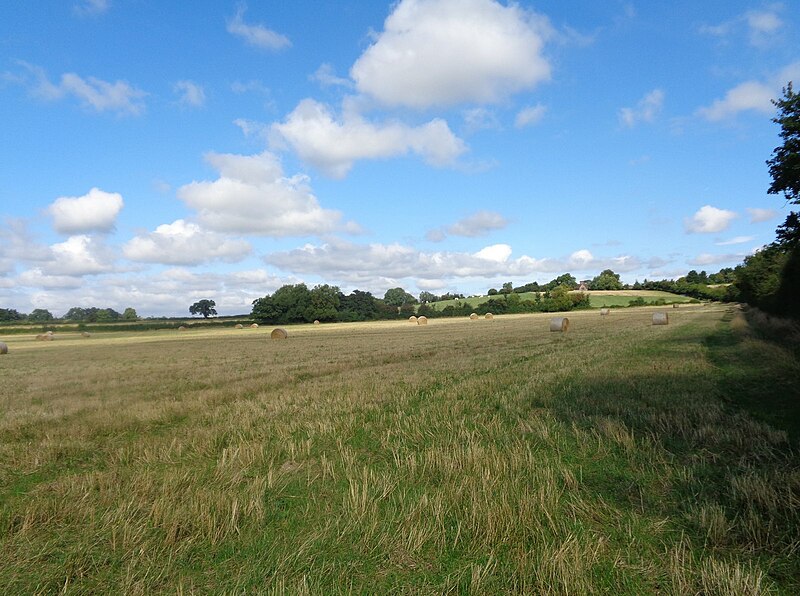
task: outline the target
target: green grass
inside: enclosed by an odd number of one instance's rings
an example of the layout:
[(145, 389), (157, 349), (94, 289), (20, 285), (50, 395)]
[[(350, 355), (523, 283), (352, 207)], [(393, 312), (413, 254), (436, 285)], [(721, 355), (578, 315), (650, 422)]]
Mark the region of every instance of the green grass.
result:
[[(681, 304), (690, 302), (692, 298), (667, 292), (654, 290), (631, 290), (622, 292), (625, 294), (612, 292), (594, 291), (589, 292), (591, 306), (595, 308), (617, 306), (628, 306), (630, 301), (640, 297), (649, 302), (662, 299), (668, 304), (677, 303)], [(492, 298), (503, 299), (504, 295), (499, 294), (495, 296), (480, 296), (464, 298), (459, 301), (453, 300), (438, 301), (429, 305), (437, 310), (441, 310), (450, 305), (457, 306), (466, 302), (472, 307), (476, 307)], [(535, 300), (534, 292), (519, 293), (521, 300)]]
[(670, 326), (650, 326), (651, 309), (572, 313), (569, 334), (549, 333), (546, 315), (499, 316), (492, 321), (434, 319), (425, 328), (401, 322), (288, 327), (289, 340), (269, 341), (269, 329), (97, 334), (89, 340), (63, 337), (47, 343), (25, 338), (5, 337), (11, 351), (0, 359), (0, 583), (5, 593), (284, 593), (789, 594), (800, 592), (800, 472), (795, 457), (798, 359), (794, 353), (752, 331), (740, 314), (718, 307), (687, 306), (670, 313)]

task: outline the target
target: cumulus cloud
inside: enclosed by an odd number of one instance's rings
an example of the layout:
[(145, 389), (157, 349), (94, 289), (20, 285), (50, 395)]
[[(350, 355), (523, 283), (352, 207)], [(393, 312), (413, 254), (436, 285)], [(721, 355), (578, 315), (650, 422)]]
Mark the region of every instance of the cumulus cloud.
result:
[(767, 221), (772, 219), (778, 215), (777, 211), (773, 209), (755, 208), (747, 208), (746, 210), (750, 217), (750, 223), (758, 223)]
[(179, 95), (178, 101), (181, 105), (189, 107), (202, 107), (205, 103), (206, 99), (205, 92), (202, 86), (190, 80), (182, 80), (175, 83), (173, 87), (174, 92)]
[(269, 151), (253, 156), (211, 153), (205, 158), (219, 173), (219, 177), (213, 181), (193, 182), (178, 189), (178, 197), (191, 207), (197, 210), (200, 224), (211, 231), (278, 237), (326, 234), (341, 228), (341, 214), (337, 211), (323, 209), (311, 191), (307, 177), (302, 175), (285, 177), (279, 159)]
[(483, 236), (492, 231), (503, 229), (507, 226), (508, 222), (503, 216), (497, 213), (488, 211), (480, 211), (463, 219), (448, 227), (447, 232), (451, 235), (469, 237), (474, 237)]
[(118, 215), (123, 207), (124, 203), (122, 196), (117, 193), (109, 193), (93, 187), (87, 194), (79, 197), (59, 197), (48, 207), (47, 212), (53, 219), (54, 228), (57, 232), (67, 234), (79, 234), (91, 232), (108, 232), (113, 229)]
[(35, 96), (48, 101), (55, 101), (71, 96), (77, 98), (83, 106), (90, 108), (98, 112), (110, 111), (122, 115), (138, 115), (144, 112), (145, 106), (143, 99), (147, 94), (143, 91), (132, 86), (128, 82), (119, 80), (112, 83), (93, 77), (84, 78), (74, 73), (63, 73), (59, 82), (55, 84), (50, 81), (43, 68), (23, 62), (20, 62), (30, 76), (21, 78), (22, 83), (28, 86), (31, 92)]
[(250, 244), (243, 240), (229, 239), (217, 233), (204, 230), (198, 225), (179, 219), (172, 223), (158, 226), (153, 232), (135, 237), (123, 246), (123, 252), (126, 258), (136, 261), (174, 265), (196, 265), (214, 260), (221, 260), (227, 262), (235, 262), (242, 259), (251, 252)]
[(399, 244), (376, 244), (362, 245), (335, 239), (321, 245), (307, 244), (301, 248), (266, 255), (265, 262), (298, 275), (322, 275), (326, 278), (356, 285), (375, 284), (377, 280), (416, 279), (428, 284), (433, 280), (447, 281), (462, 278), (483, 278), (528, 276), (539, 273), (561, 273), (572, 270), (589, 271), (610, 268), (618, 272), (626, 272), (642, 268), (646, 263), (635, 257), (627, 255), (610, 258), (596, 258), (588, 250), (580, 250), (563, 259), (538, 259), (525, 255), (512, 259), (512, 248), (506, 244), (489, 245), (473, 253), (444, 251), (424, 252)]
[(515, 126), (518, 128), (522, 128), (538, 124), (543, 118), (547, 110), (546, 106), (540, 104), (533, 106), (529, 106), (519, 111), (516, 116), (515, 121)]
[(260, 24), (252, 25), (244, 22), (244, 14), (247, 8), (245, 3), (239, 3), (235, 14), (227, 23), (227, 31), (232, 34), (242, 39), (248, 44), (257, 47), (270, 50), (279, 50), (291, 46), (291, 42), (287, 37), (272, 30)]
[(696, 111), (697, 115), (712, 122), (725, 120), (733, 117), (742, 111), (753, 111), (764, 114), (771, 114), (775, 108), (770, 101), (780, 95), (780, 90), (788, 81), (800, 79), (800, 62), (794, 62), (783, 69), (777, 74), (766, 81), (751, 80), (740, 83), (728, 91), (723, 98), (717, 99), (709, 106), (700, 108)]
[(413, 152), (423, 157), (427, 163), (436, 166), (451, 165), (466, 149), (464, 142), (453, 134), (444, 120), (436, 119), (420, 126), (413, 127), (397, 122), (375, 124), (367, 121), (353, 111), (348, 111), (341, 120), (337, 120), (326, 105), (311, 99), (304, 99), (288, 116), (284, 122), (272, 124), (272, 132), (287, 143), (303, 159), (332, 177), (343, 178), (358, 159), (376, 159), (393, 157)]
[(41, 271), (46, 275), (57, 276), (80, 276), (98, 274), (113, 271), (114, 258), (112, 252), (99, 240), (86, 235), (70, 236), (65, 242), (51, 245), (50, 248), (52, 259), (41, 267)]
[(734, 219), (738, 217), (738, 214), (732, 211), (716, 208), (709, 205), (705, 205), (698, 210), (691, 218), (686, 218), (684, 221), (685, 228), (688, 233), (717, 233), (726, 230)]
[(17, 263), (30, 262), (43, 262), (51, 259), (51, 253), (47, 246), (37, 243), (31, 235), (24, 220), (18, 219), (6, 219), (0, 226), (0, 274), (10, 273), (15, 270)]
[(483, 107), (477, 107), (464, 110), (463, 113), (464, 122), (467, 130), (471, 132), (488, 129), (498, 129), (501, 127), (496, 115), (493, 111)]
[(550, 66), (543, 54), (544, 45), (551, 33), (551, 27), (545, 18), (514, 4), (504, 5), (493, 0), (402, 0), (394, 8), (374, 42), (353, 65), (350, 72), (358, 90), (387, 105), (423, 109), (435, 106), (448, 106), (464, 102), (481, 103), (497, 103), (516, 92), (532, 88), (550, 77)]
[(620, 123), (625, 126), (630, 128), (641, 122), (652, 122), (662, 110), (665, 93), (659, 89), (655, 89), (647, 93), (633, 108), (627, 107), (620, 108), (618, 115)]

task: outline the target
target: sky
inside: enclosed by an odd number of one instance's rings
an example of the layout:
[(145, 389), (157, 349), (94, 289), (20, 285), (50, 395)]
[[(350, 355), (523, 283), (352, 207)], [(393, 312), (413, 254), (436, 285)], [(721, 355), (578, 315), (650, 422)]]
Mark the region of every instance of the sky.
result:
[(782, 197), (767, 194), (770, 180), (765, 162), (780, 143), (772, 102), (791, 79), (800, 87), (800, 4), (793, 2), (611, 1), (380, 0), (292, 1), (33, 0), (5, 3), (0, 21), (0, 308), (47, 309), (58, 317), (72, 307), (135, 308), (140, 316), (183, 316), (198, 299), (213, 299), (220, 315), (249, 314), (252, 301), (290, 283), (334, 284), (347, 294), (356, 288), (380, 296), (397, 285), (411, 292), (482, 294), (505, 283), (546, 282), (565, 272), (587, 280), (609, 267), (626, 282), (678, 277), (693, 269), (711, 272), (735, 265), (770, 241), (790, 210)]

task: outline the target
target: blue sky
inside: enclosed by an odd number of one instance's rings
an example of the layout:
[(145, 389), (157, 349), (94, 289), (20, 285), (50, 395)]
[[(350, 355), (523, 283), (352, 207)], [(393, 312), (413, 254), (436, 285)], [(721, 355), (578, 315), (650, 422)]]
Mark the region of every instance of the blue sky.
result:
[(380, 297), (391, 286), (411, 291), (482, 293), (505, 282), (547, 281), (566, 271), (583, 280), (611, 267), (626, 281), (679, 277), (691, 269), (713, 271), (736, 264), (769, 241), (789, 210), (781, 198), (765, 194), (770, 183), (765, 162), (780, 141), (771, 102), (790, 79), (800, 83), (800, 9), (795, 2), (647, 2), (442, 0), (167, 3), (153, 0), (16, 1), (3, 9), (0, 40), (0, 307), (65, 313), (71, 306), (135, 307), (140, 315), (183, 315), (198, 298), (215, 299), (220, 314), (249, 313), (251, 302), (287, 283), (336, 284), (344, 291), (368, 290)]

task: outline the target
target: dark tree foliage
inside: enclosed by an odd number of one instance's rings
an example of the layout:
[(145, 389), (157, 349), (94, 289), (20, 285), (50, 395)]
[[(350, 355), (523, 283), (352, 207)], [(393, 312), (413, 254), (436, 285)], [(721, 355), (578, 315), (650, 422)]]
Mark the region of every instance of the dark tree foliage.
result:
[[(796, 212), (791, 212), (784, 223), (776, 231), (776, 240), (768, 246), (745, 259), (743, 264), (736, 268), (736, 279), (734, 286), (739, 293), (740, 299), (771, 313), (800, 318), (800, 218)], [(769, 194), (782, 194), (789, 203), (800, 204), (800, 95), (794, 92), (791, 81), (783, 90), (783, 97), (772, 102), (778, 109), (778, 115), (772, 120), (781, 127), (780, 136), (784, 143), (774, 149), (771, 159), (767, 161), (772, 182), (768, 190)]]
[(14, 309), (10, 309), (0, 308), (0, 321), (19, 321), (25, 319), (25, 315), (19, 312)]
[(767, 161), (772, 182), (768, 190), (770, 194), (783, 194), (788, 202), (800, 205), (800, 94), (794, 92), (791, 81), (783, 90), (783, 97), (772, 102), (778, 109), (779, 113), (772, 121), (781, 126), (780, 136), (783, 140), (782, 144), (774, 149), (772, 158)]
[(615, 273), (611, 269), (606, 269), (597, 276), (592, 279), (589, 284), (589, 290), (619, 290), (623, 289), (623, 285), (620, 280), (620, 275)]
[(417, 304), (417, 299), (412, 295), (400, 287), (388, 289), (386, 292), (383, 299), (386, 304), (397, 307), (400, 307), (406, 304)]
[(34, 309), (27, 317), (28, 321), (33, 322), (44, 322), (51, 321), (55, 318), (50, 311), (43, 309)]
[(88, 323), (116, 321), (122, 317), (120, 313), (110, 308), (103, 308), (91, 307), (87, 308), (77, 307), (71, 307), (63, 317), (66, 320)]
[(190, 306), (189, 309), (190, 314), (195, 315), (202, 315), (205, 319), (218, 314), (215, 308), (215, 300), (201, 299)]

